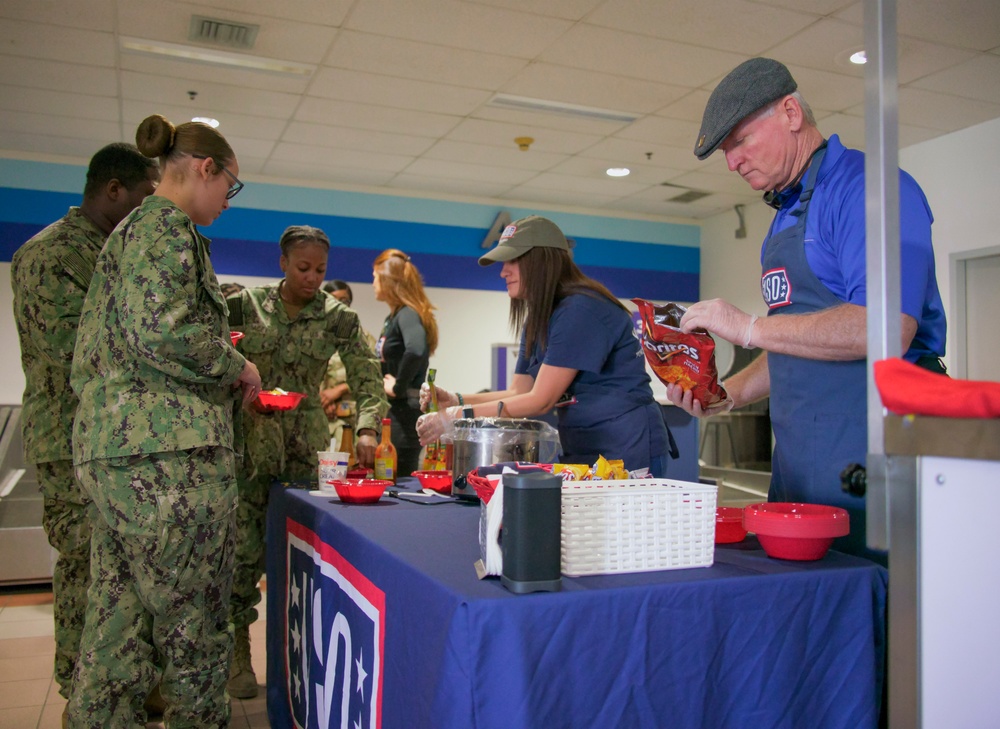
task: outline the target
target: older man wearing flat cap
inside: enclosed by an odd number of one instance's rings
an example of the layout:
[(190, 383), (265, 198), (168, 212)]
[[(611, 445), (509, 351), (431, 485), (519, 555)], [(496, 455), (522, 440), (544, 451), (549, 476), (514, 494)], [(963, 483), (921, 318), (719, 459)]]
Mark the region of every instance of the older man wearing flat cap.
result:
[[(708, 413), (677, 386), (668, 387), (668, 398), (695, 416), (709, 415), (768, 397), (775, 440), (769, 500), (821, 503), (847, 508), (851, 518), (851, 534), (836, 543), (836, 548), (885, 562), (885, 555), (868, 551), (865, 542), (865, 499), (842, 491), (839, 473), (851, 463), (864, 463), (867, 451), (865, 188), (863, 152), (845, 148), (836, 134), (824, 139), (788, 68), (774, 59), (752, 58), (731, 71), (711, 93), (693, 153), (702, 160), (721, 148), (730, 170), (736, 172), (777, 211), (761, 250), (761, 288), (768, 315), (761, 319), (717, 298), (692, 305), (680, 323), (683, 330), (704, 329), (739, 346), (761, 348), (766, 354), (725, 382), (733, 401)], [(922, 190), (909, 174), (899, 171), (902, 278), (902, 349), (905, 359), (940, 372), (946, 334), (945, 316), (936, 280), (931, 234), (932, 213)]]

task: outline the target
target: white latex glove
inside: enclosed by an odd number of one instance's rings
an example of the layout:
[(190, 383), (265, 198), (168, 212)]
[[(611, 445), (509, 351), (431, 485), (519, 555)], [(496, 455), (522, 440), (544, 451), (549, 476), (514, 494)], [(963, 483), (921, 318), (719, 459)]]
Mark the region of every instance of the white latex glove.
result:
[(437, 441), (454, 430), (454, 421), (462, 416), (462, 407), (455, 405), (433, 413), (427, 413), (419, 417), (416, 424), (416, 429), (421, 445)]
[(727, 395), (726, 399), (716, 403), (705, 410), (700, 401), (694, 399), (692, 390), (685, 391), (680, 385), (675, 383), (666, 385), (666, 393), (669, 400), (676, 406), (681, 408), (690, 415), (701, 418), (728, 412), (734, 408), (734, 401), (732, 397)]
[[(439, 386), (435, 386), (439, 409), (443, 409), (447, 407), (459, 404), (457, 396), (443, 389)], [(425, 382), (421, 386), (419, 394), (419, 404), (422, 411), (426, 412), (430, 405), (431, 399), (429, 383)]]
[(758, 317), (747, 313), (721, 299), (712, 299), (695, 303), (688, 307), (680, 322), (680, 329), (688, 334), (694, 330), (705, 330), (738, 346), (750, 348), (753, 339), (754, 327)]

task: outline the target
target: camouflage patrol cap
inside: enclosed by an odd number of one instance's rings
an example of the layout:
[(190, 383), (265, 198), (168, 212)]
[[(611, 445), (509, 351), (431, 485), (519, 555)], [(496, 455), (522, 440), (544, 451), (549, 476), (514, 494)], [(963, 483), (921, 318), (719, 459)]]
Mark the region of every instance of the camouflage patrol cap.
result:
[(744, 62), (731, 71), (712, 92), (705, 109), (694, 153), (699, 159), (704, 160), (716, 150), (735, 127), (751, 114), (776, 100), (794, 92), (797, 88), (797, 84), (784, 64), (772, 59), (756, 57)]

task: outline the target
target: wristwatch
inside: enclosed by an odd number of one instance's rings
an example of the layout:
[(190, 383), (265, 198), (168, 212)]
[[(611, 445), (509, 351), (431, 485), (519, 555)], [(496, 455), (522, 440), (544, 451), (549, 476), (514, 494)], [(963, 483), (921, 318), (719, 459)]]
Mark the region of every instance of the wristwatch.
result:
[(474, 419), (475, 417), (474, 411), (472, 405), (463, 405), (462, 412), (463, 418), (468, 419)]

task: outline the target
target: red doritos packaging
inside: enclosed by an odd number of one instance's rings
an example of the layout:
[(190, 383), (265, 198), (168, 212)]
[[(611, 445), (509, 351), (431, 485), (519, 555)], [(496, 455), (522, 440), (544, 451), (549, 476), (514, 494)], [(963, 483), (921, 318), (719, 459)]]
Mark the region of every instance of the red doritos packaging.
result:
[(638, 307), (642, 322), (642, 329), (640, 339), (646, 359), (657, 376), (665, 384), (679, 384), (685, 391), (692, 390), (694, 399), (700, 401), (705, 410), (718, 403), (727, 400), (728, 396), (723, 386), (719, 383), (714, 351), (715, 343), (711, 335), (706, 332), (685, 333), (680, 330), (679, 323), (686, 310), (683, 306), (673, 303), (658, 305), (642, 299), (631, 299)]

